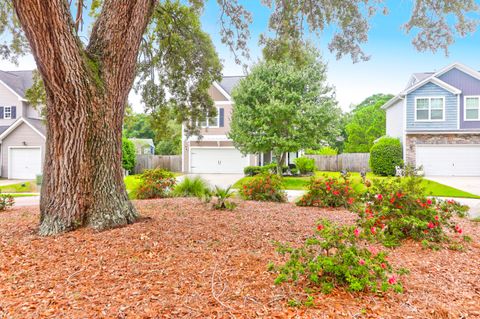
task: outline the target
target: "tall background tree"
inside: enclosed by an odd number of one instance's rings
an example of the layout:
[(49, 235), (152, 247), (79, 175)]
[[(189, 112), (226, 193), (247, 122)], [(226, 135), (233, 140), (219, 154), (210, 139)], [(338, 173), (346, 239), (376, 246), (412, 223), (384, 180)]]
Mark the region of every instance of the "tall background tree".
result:
[(344, 152), (349, 153), (368, 153), (373, 145), (375, 140), (385, 135), (386, 129), (386, 116), (385, 111), (381, 107), (389, 100), (393, 97), (393, 95), (387, 94), (376, 94), (367, 98), (352, 110), (349, 121), (345, 124), (345, 130), (347, 137), (345, 143)]
[(288, 59), (282, 62), (273, 61), (267, 62), (261, 62), (252, 69), (250, 74), (239, 83), (232, 93), (234, 103), (229, 136), (233, 141), (234, 145), (243, 153), (256, 153), (271, 152), (275, 155), (277, 164), (277, 173), (281, 174), (287, 153), (316, 147), (326, 140), (329, 135), (336, 134), (334, 124), (340, 112), (335, 100), (332, 95), (333, 91), (326, 83), (326, 66), (310, 51), (307, 61), (300, 67), (295, 61)]
[[(0, 56), (15, 61), (20, 54), (31, 53), (34, 57), (45, 88), (47, 136), (41, 204), (40, 233), (46, 235), (86, 226), (103, 229), (133, 222), (139, 216), (128, 200), (122, 178), (121, 153), (121, 133), (125, 106), (135, 78), (147, 107), (156, 109), (170, 99), (180, 120), (185, 120), (189, 132), (196, 131), (195, 124), (213, 105), (206, 92), (212, 81), (220, 79), (220, 64), (208, 36), (200, 30), (199, 16), (204, 0), (190, 0), (184, 4), (171, 0), (78, 0), (71, 4), (66, 0), (0, 0), (0, 32), (8, 40), (0, 45)], [(348, 53), (356, 61), (369, 58), (360, 47), (368, 40), (369, 18), (379, 11), (386, 12), (384, 2), (371, 0), (315, 1), (306, 0), (292, 1), (262, 0), (272, 10), (269, 25), (275, 36), (290, 34), (301, 42), (304, 32), (319, 33), (329, 26), (335, 26), (336, 31), (328, 47), (340, 57)], [(478, 22), (467, 14), (478, 9), (474, 0), (419, 0), (415, 1), (411, 17), (404, 27), (408, 33), (415, 29), (414, 45), (420, 50), (447, 49), (457, 35), (463, 36), (476, 28)], [(248, 26), (252, 19), (250, 13), (235, 0), (217, 0), (220, 7), (220, 32), (223, 42), (232, 49), (239, 62), (241, 57), (248, 58), (247, 42), (249, 35)], [(90, 10), (93, 22), (91, 33), (79, 35), (86, 7)], [(167, 98), (166, 89), (172, 95)]]

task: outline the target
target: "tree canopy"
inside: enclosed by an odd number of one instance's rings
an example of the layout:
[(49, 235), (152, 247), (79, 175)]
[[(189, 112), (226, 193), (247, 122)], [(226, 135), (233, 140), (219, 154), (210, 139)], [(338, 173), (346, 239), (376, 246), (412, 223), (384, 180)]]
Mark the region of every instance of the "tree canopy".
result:
[(381, 107), (389, 100), (393, 97), (393, 95), (383, 94), (376, 94), (367, 98), (355, 107), (352, 111), (351, 118), (345, 127), (347, 137), (345, 144), (344, 152), (351, 153), (368, 153), (373, 145), (375, 140), (385, 135), (386, 129), (386, 118), (385, 111)]
[(232, 94), (234, 103), (229, 136), (233, 141), (235, 146), (244, 153), (259, 153), (272, 151), (277, 159), (279, 173), (287, 152), (294, 152), (302, 149), (318, 147), (329, 135), (336, 133), (334, 124), (340, 112), (332, 93), (332, 89), (326, 84), (326, 66), (318, 59), (310, 59), (311, 63), (301, 67), (291, 60), (280, 62), (261, 62), (254, 67), (249, 75), (241, 81)]

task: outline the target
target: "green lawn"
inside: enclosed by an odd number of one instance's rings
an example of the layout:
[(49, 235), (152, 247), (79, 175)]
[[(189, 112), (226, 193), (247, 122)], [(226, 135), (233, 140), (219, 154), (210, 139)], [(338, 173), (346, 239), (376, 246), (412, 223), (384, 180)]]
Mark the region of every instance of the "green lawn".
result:
[[(464, 198), (475, 198), (480, 199), (480, 196), (475, 195), (461, 190), (426, 179), (424, 179), (423, 183), (428, 194), (432, 196)], [(306, 190), (310, 177), (284, 177), (284, 188), (288, 190)], [(361, 178), (359, 173), (351, 173), (352, 187), (358, 192), (365, 190), (365, 186), (361, 182)], [(316, 176), (320, 177), (325, 175), (335, 177), (339, 177), (341, 172), (316, 172)], [(244, 177), (238, 181), (232, 186), (235, 188), (240, 188), (242, 184), (253, 178), (251, 177)], [(367, 173), (367, 178), (371, 180), (380, 179), (385, 179), (390, 177), (377, 176), (372, 173)]]
[(26, 183), (9, 184), (11, 185), (0, 186), (0, 191), (3, 193), (32, 193), (36, 191), (35, 186), (33, 182), (24, 182)]

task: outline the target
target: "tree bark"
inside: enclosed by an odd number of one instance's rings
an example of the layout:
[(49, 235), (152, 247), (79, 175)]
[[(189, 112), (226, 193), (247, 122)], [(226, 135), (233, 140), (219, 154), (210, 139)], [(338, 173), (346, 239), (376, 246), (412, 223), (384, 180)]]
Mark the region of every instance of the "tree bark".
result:
[(99, 230), (115, 227), (134, 222), (139, 216), (128, 198), (123, 180), (121, 145), (121, 135), (125, 105), (134, 80), (136, 61), (142, 36), (150, 19), (155, 0), (105, 0), (101, 12), (94, 25), (89, 45), (85, 48), (76, 33), (68, 2), (64, 0), (13, 0), (15, 10), (28, 40), (46, 89), (46, 111), (47, 135), (40, 207), (41, 212), (39, 233), (43, 235), (50, 235), (86, 226)]
[(277, 159), (277, 168), (276, 166), (277, 175), (282, 176), (283, 174), (283, 165), (285, 161), (286, 155), (286, 153), (277, 153), (279, 154), (275, 154), (275, 155)]

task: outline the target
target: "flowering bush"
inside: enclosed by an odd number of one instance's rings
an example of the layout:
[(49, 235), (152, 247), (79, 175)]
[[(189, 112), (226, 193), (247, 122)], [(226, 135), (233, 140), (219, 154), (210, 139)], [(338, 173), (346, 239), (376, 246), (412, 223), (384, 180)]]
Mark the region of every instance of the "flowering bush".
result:
[(254, 177), (243, 185), (239, 191), (240, 195), (243, 199), (261, 201), (285, 202), (287, 197), (285, 192), (283, 189), (282, 178), (275, 174), (262, 174)]
[(468, 208), (452, 200), (444, 201), (426, 197), (421, 187), (421, 178), (415, 177), (407, 177), (403, 179), (398, 178), (390, 181), (378, 181), (365, 193), (364, 198), (365, 205), (356, 210), (360, 216), (359, 224), (362, 230), (362, 237), (380, 240), (386, 246), (398, 246), (401, 240), (408, 238), (416, 240), (425, 240), (429, 242), (436, 242), (449, 241), (445, 230), (461, 233), (461, 229), (451, 221), (452, 215), (465, 216)]
[(136, 191), (136, 197), (140, 199), (163, 198), (168, 196), (169, 192), (175, 184), (176, 180), (174, 174), (168, 171), (160, 169), (153, 169), (149, 170), (145, 170), (141, 176), (142, 182), (138, 187)]
[(297, 281), (302, 277), (315, 287), (319, 287), (322, 292), (328, 293), (335, 287), (344, 286), (351, 291), (385, 291), (391, 288), (398, 292), (402, 292), (402, 286), (394, 270), (387, 260), (387, 254), (374, 247), (366, 248), (358, 244), (358, 237), (355, 230), (355, 226), (337, 226), (324, 219), (318, 224), (315, 234), (306, 240), (304, 245), (299, 248), (293, 248), (286, 245), (278, 244), (279, 253), (289, 255), (289, 260), (283, 265), (270, 267), (279, 273), (275, 281), (276, 285), (290, 280)]
[(323, 178), (312, 178), (308, 187), (308, 193), (301, 197), (296, 204), (299, 206), (334, 207), (350, 207), (355, 203), (357, 195), (351, 186), (348, 176), (337, 178), (324, 176)]
[(0, 194), (0, 211), (4, 211), (9, 208), (13, 206), (15, 201), (13, 196), (8, 194)]

